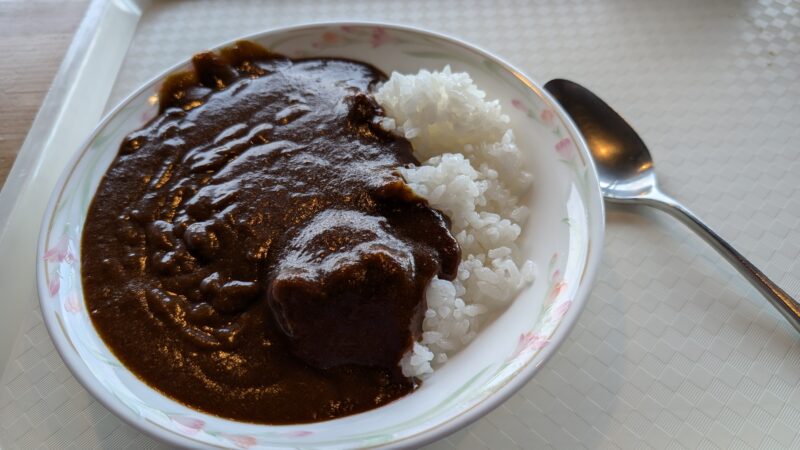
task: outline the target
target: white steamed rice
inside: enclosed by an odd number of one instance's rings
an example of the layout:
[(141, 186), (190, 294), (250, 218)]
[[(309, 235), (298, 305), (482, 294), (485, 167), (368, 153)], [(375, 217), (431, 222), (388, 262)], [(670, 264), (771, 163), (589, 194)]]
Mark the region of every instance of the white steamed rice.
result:
[(428, 306), (423, 323), (423, 337), (400, 362), (405, 376), (425, 376), (474, 339), (485, 318), (506, 307), (520, 289), (534, 280), (535, 267), (532, 261), (522, 259), (516, 243), (529, 210), (518, 201), (531, 184), (531, 175), (521, 170), (523, 157), (515, 143), (508, 116), (503, 114), (498, 100), (488, 101), (466, 73), (452, 73), (448, 65), (440, 72), (421, 71), (415, 75), (392, 74), (389, 80), (377, 89), (375, 98), (388, 114), (381, 124), (384, 128), (407, 138), (413, 145), (415, 156), (423, 163), (418, 167), (402, 168), (400, 172), (412, 189), (436, 208), (447, 214), (452, 222), (452, 230), (463, 250), (457, 278), (453, 282), (434, 278), (426, 292)]

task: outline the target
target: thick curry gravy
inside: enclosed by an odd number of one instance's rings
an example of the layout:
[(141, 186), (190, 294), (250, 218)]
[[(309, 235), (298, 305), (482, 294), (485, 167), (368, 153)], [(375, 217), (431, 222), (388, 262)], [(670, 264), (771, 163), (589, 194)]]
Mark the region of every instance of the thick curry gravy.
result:
[(400, 375), (397, 362), (420, 334), (426, 286), (434, 275), (452, 280), (460, 259), (460, 249), (448, 229), (448, 219), (413, 194), (394, 170), (400, 165), (417, 164), (408, 141), (385, 132), (376, 125), (383, 113), (367, 91), (386, 76), (368, 64), (340, 59), (291, 59), (270, 53), (252, 43), (241, 42), (218, 53), (203, 53), (193, 57), (194, 70), (173, 75), (165, 83), (159, 95), (161, 114), (126, 138), (97, 191), (86, 220), (82, 248), (83, 285), (86, 300), (95, 328), (122, 362), (149, 385), (194, 408), (233, 419), (266, 423), (296, 423), (324, 420), (375, 408), (410, 392), (415, 382)]

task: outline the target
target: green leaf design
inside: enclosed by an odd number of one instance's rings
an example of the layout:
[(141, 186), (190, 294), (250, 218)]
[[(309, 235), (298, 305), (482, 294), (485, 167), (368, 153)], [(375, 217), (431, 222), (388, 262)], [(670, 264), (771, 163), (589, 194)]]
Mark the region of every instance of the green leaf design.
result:
[(101, 352), (94, 348), (90, 348), (90, 350), (97, 359), (104, 363), (113, 367), (117, 367), (119, 368), (123, 367), (119, 362), (109, 358), (102, 354)]

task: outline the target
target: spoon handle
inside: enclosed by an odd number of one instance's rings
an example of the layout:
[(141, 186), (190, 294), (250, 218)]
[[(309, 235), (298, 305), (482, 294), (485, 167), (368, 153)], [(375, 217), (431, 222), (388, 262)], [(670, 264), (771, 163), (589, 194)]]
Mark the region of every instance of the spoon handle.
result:
[(779, 287), (754, 265), (690, 211), (675, 200), (655, 189), (642, 199), (642, 202), (666, 212), (677, 218), (712, 246), (755, 287), (767, 298), (770, 302), (792, 325), (800, 333), (800, 304)]

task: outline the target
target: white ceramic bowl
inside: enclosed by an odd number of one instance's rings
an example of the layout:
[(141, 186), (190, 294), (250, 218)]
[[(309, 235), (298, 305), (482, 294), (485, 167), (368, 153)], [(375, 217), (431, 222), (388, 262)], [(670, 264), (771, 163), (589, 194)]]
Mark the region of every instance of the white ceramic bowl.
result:
[(518, 70), (489, 53), (452, 38), (411, 28), (380, 24), (349, 23), (345, 24), (314, 24), (266, 32), (248, 38), (287, 56), (337, 56), (369, 62), (388, 73), (394, 70), (414, 74), (421, 68), (440, 69), (449, 63), (454, 71), (467, 71), (491, 99), (498, 98), (509, 117), (519, 146), (528, 158), (536, 181), (528, 202), (533, 214), (524, 228), (522, 249), (538, 264), (537, 282), (520, 294), (505, 312), (483, 329), (476, 340), (440, 368), (413, 393), (390, 404), (368, 412), (325, 422), (288, 426), (268, 426), (233, 421), (198, 412), (161, 395), (130, 373), (107, 348), (93, 327), (82, 297), (80, 270), (80, 241), (86, 212), (99, 181), (114, 158), (123, 137), (157, 115), (157, 89), (165, 74), (188, 66), (188, 61), (152, 80), (112, 111), (100, 124), (62, 176), (46, 212), (39, 241), (37, 274), (42, 312), (53, 342), (73, 374), (102, 404), (135, 427), (170, 444), (189, 447), (209, 446), (251, 448), (300, 447), (347, 448), (377, 446), (416, 447), (443, 437), (488, 413), (524, 385), (556, 350), (575, 323), (587, 299), (601, 252), (604, 227), (604, 213), (596, 175), (586, 146), (572, 122), (545, 91)]

